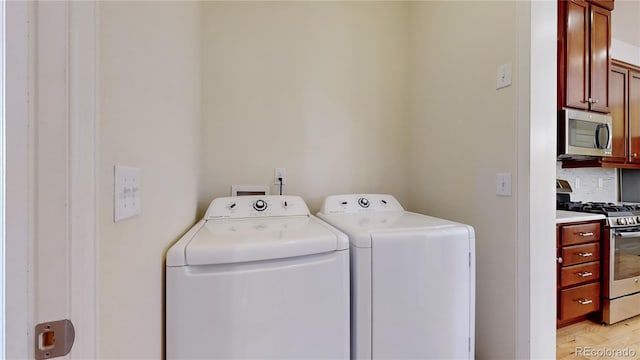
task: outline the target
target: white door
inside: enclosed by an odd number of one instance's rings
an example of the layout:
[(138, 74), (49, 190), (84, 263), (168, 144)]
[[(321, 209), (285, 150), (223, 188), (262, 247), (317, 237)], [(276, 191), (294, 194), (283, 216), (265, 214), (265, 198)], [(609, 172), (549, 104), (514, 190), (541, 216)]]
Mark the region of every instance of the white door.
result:
[[(75, 343), (68, 358), (96, 358), (96, 322), (95, 190), (95, 3), (86, 2), (7, 2), (7, 18), (7, 86), (7, 173), (7, 215), (6, 255), (16, 264), (7, 264), (6, 309), (8, 331), (6, 335), (6, 358), (50, 358), (64, 352), (70, 333), (56, 327), (55, 321), (68, 319), (75, 325)], [(37, 323), (46, 326), (36, 332)]]

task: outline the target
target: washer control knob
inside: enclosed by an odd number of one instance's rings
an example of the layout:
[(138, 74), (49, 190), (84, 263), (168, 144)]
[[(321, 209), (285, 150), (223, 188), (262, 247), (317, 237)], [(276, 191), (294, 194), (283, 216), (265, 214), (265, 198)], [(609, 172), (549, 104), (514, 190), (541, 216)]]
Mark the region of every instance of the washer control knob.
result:
[(253, 208), (257, 211), (264, 211), (267, 207), (267, 203), (263, 200), (256, 200), (253, 205)]
[(358, 200), (358, 204), (362, 207), (364, 208), (368, 208), (370, 205), (370, 203), (368, 199), (366, 198), (360, 198)]

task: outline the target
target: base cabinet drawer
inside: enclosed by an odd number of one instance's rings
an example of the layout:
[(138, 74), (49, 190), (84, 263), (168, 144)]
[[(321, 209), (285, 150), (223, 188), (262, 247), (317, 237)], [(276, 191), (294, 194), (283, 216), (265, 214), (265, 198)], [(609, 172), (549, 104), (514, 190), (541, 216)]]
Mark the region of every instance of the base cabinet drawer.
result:
[(562, 238), (561, 242), (562, 246), (578, 244), (599, 241), (600, 239), (600, 232), (601, 228), (599, 223), (586, 223), (584, 224), (570, 225), (562, 227)]
[(600, 309), (600, 283), (590, 283), (592, 284), (583, 285), (560, 291), (560, 312), (559, 317), (561, 321), (572, 318), (584, 315)]
[(590, 282), (599, 279), (600, 275), (600, 262), (598, 261), (563, 267), (561, 270), (561, 276), (560, 278), (561, 286), (564, 287)]
[(562, 265), (565, 266), (594, 261), (599, 259), (600, 249), (600, 244), (597, 242), (592, 243), (577, 245), (567, 246), (563, 247), (561, 251), (561, 255), (563, 260)]

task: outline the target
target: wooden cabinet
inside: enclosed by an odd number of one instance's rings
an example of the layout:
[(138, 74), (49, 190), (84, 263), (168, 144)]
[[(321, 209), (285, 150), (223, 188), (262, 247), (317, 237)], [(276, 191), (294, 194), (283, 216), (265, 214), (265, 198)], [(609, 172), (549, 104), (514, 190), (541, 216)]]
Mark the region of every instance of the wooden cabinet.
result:
[(604, 227), (602, 221), (591, 221), (589, 222), (559, 224), (556, 229), (558, 262), (557, 281), (557, 327), (564, 326), (586, 318), (587, 314), (595, 313), (600, 310), (601, 286), (600, 278), (601, 266), (601, 243)]
[(611, 11), (595, 3), (582, 0), (559, 0), (558, 6), (558, 108), (568, 107), (578, 109), (609, 113), (609, 86), (611, 31)]
[(610, 77), (610, 106), (612, 121), (612, 156), (602, 159), (606, 162), (621, 163), (627, 162), (628, 156), (628, 145), (627, 147), (628, 131), (627, 127), (628, 121), (627, 109), (628, 107), (628, 70), (612, 63)]
[(627, 114), (629, 137), (628, 135), (629, 140), (628, 144), (629, 148), (629, 162), (635, 164), (640, 164), (640, 68), (630, 67), (628, 71), (628, 101)]
[(640, 68), (614, 60), (612, 63), (610, 77), (610, 94), (611, 112), (613, 133), (612, 144), (612, 157), (603, 158), (602, 161), (604, 167), (636, 168), (640, 169)]

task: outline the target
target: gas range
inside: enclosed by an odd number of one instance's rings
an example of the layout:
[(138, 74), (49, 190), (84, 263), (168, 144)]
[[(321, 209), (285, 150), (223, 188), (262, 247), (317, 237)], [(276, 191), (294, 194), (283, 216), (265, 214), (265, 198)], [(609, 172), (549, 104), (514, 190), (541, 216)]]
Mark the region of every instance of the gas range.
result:
[(572, 202), (557, 202), (557, 209), (562, 210), (593, 213), (605, 215), (607, 226), (611, 228), (620, 228), (636, 226), (640, 225), (640, 204), (616, 203), (592, 202)]

